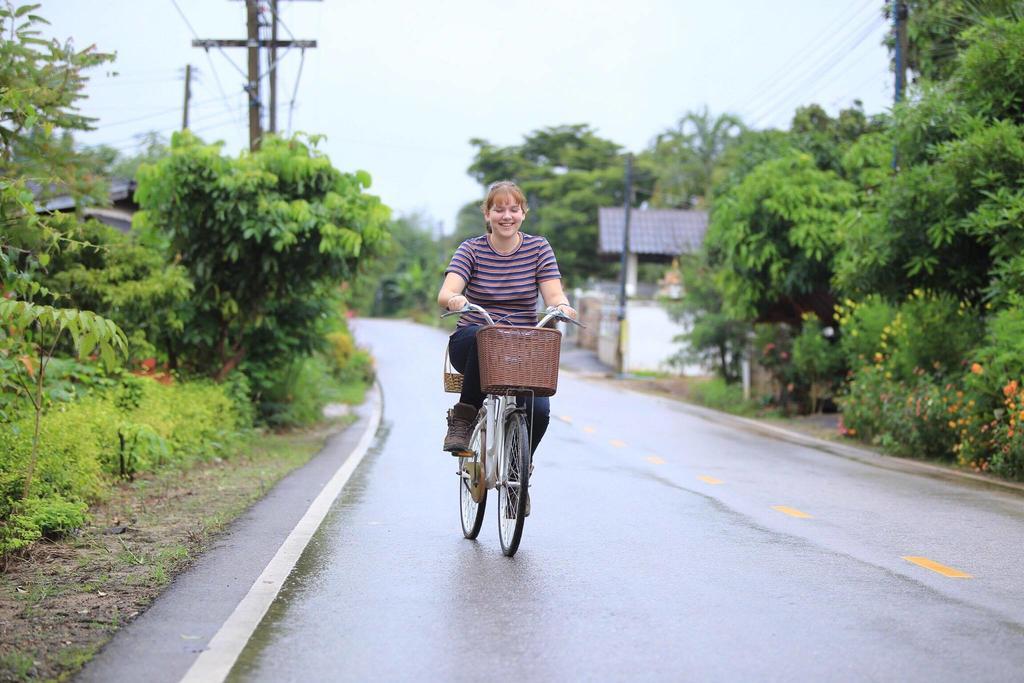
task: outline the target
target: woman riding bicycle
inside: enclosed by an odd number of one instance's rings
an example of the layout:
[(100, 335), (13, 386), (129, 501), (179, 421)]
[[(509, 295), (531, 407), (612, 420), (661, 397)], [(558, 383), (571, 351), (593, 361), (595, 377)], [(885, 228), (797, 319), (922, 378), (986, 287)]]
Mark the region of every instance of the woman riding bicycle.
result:
[[(528, 211), (525, 194), (511, 181), (500, 181), (491, 185), (482, 206), (486, 230), (485, 234), (465, 241), (458, 247), (445, 272), (445, 278), (438, 296), (439, 305), (451, 311), (459, 311), (468, 301), (488, 310), (497, 323), (518, 326), (534, 326), (537, 322), (537, 302), (538, 290), (546, 306), (555, 307), (574, 320), (578, 316), (563, 291), (560, 274), (554, 253), (546, 239), (521, 232), (520, 228)], [(453, 367), (463, 374), (463, 386), (459, 402), (447, 412), (448, 427), (443, 450), (457, 454), (468, 450), (473, 424), (485, 398), (480, 386), (476, 333), (486, 323), (480, 313), (470, 312), (461, 316), (456, 330), (449, 339), (449, 354)], [(549, 424), (550, 409), (548, 397), (519, 398), (526, 404), (532, 414), (531, 453), (535, 451)]]

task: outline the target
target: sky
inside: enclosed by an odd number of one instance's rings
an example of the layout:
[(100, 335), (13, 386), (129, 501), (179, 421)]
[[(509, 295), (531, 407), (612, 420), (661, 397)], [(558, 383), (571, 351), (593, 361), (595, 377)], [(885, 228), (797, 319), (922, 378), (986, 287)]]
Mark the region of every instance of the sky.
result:
[[(891, 104), (893, 85), (884, 38), (883, 0), (734, 0), (727, 2), (680, 0), (637, 0), (627, 3), (598, 0), (279, 0), (280, 38), (317, 40), (317, 48), (278, 55), (278, 129), (325, 134), (321, 147), (341, 171), (367, 170), (373, 178), (372, 191), (398, 214), (421, 213), (433, 229), (452, 232), (458, 210), (466, 203), (480, 201), (484, 190), (466, 173), (475, 153), (470, 138), (482, 138), (499, 145), (517, 145), (532, 131), (549, 126), (584, 123), (629, 151), (640, 152), (689, 111), (708, 107), (712, 114), (733, 112), (754, 128), (786, 128), (796, 107), (816, 101), (833, 114), (859, 98), (869, 114), (885, 111)], [(181, 126), (185, 64), (199, 70), (193, 81), (190, 128), (206, 141), (222, 140), (232, 155), (248, 146), (245, 82), (246, 49), (193, 49), (192, 38), (245, 38), (245, 3), (239, 0), (42, 0), (41, 14), (51, 22), (47, 36), (118, 54), (116, 62), (93, 70), (81, 113), (98, 118), (96, 130), (75, 136), (85, 145), (110, 144), (129, 155), (137, 151), (138, 136), (150, 130), (169, 135)]]

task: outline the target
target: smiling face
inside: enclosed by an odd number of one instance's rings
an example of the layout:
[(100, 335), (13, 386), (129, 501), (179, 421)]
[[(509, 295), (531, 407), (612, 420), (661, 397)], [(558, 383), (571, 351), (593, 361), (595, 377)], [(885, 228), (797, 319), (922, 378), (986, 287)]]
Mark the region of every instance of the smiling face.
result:
[(525, 217), (525, 211), (516, 199), (510, 196), (496, 197), (494, 202), (484, 214), (485, 219), (493, 233), (500, 238), (511, 239), (519, 229)]
[(491, 184), (486, 197), (481, 207), (488, 233), (492, 232), (495, 228), (500, 228), (501, 232), (497, 233), (500, 237), (508, 238), (514, 236), (521, 225), (529, 209), (524, 192), (512, 181), (502, 180)]

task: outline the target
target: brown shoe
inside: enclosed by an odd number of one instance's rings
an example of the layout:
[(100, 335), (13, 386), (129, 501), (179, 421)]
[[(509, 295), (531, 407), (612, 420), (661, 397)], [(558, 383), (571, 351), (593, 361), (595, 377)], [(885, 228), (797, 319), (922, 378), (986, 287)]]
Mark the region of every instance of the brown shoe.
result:
[(447, 413), (448, 430), (444, 442), (443, 450), (454, 453), (469, 451), (469, 442), (476, 417), (478, 412), (477, 408), (470, 404), (459, 402)]

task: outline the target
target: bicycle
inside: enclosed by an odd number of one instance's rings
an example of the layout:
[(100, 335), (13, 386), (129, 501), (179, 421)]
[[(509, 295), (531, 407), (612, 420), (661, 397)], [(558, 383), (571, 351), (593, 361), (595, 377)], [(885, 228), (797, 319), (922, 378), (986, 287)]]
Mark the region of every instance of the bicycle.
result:
[[(477, 337), (481, 358), (481, 388), (487, 394), (471, 433), (468, 451), (461, 453), (458, 475), (462, 531), (466, 539), (476, 539), (482, 526), (489, 490), (496, 490), (498, 497), (498, 521), (499, 539), (504, 556), (513, 556), (520, 544), (528, 502), (529, 479), (532, 468), (532, 457), (526, 419), (527, 408), (517, 406), (517, 395), (553, 395), (557, 379), (560, 332), (544, 328), (549, 321), (558, 320), (585, 327), (554, 307), (546, 308), (544, 318), (534, 327), (498, 326), (484, 308), (468, 302), (461, 310), (443, 314), (442, 317), (476, 311), (483, 315), (488, 325), (480, 330)], [(540, 342), (549, 345), (554, 344), (553, 368), (528, 368), (524, 374), (518, 360), (530, 364), (530, 346), (520, 343), (512, 348), (504, 347), (501, 352), (503, 364), (517, 366), (489, 382), (485, 381), (485, 357), (489, 350), (487, 330), (497, 330), (525, 337), (523, 330), (541, 330), (554, 333), (554, 337)], [(547, 353), (537, 365), (552, 365), (552, 353)]]

